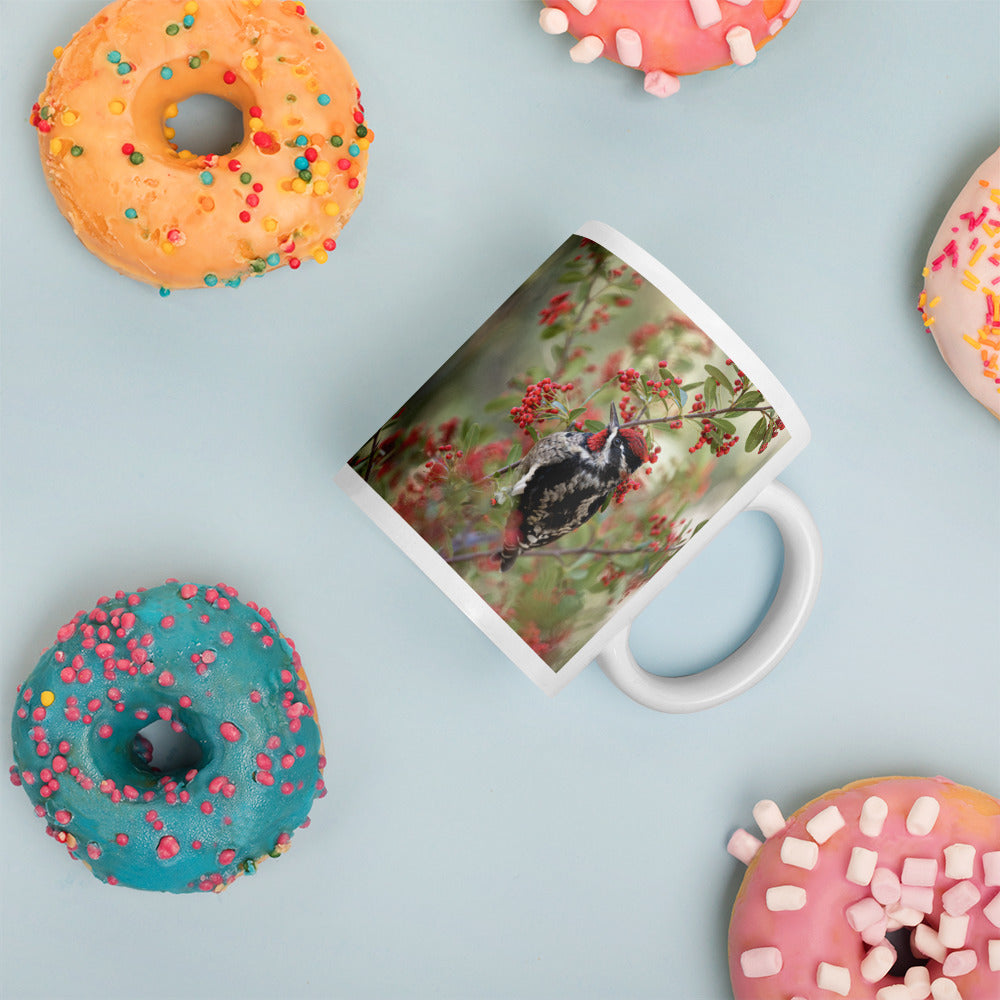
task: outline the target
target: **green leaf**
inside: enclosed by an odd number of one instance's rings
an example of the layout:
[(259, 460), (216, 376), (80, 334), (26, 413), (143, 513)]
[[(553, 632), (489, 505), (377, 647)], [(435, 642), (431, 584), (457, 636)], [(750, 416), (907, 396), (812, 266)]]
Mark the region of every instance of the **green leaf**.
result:
[(747, 437), (744, 446), (745, 451), (748, 453), (758, 448), (763, 442), (768, 432), (768, 421), (766, 417), (761, 417), (754, 425)]
[(562, 335), (566, 329), (565, 324), (557, 322), (547, 327), (541, 332), (540, 339), (544, 341), (550, 340)]
[(481, 437), (481, 426), (474, 421), (469, 428), (463, 442), (463, 449), (466, 454), (470, 453), (478, 444)]
[(740, 408), (749, 409), (758, 407), (764, 404), (765, 400), (762, 394), (757, 389), (746, 391), (737, 398), (737, 404)]
[(702, 390), (704, 397), (705, 404), (707, 409), (715, 409), (717, 405), (717, 386), (714, 377), (710, 377), (704, 381)]
[(558, 283), (563, 284), (575, 284), (584, 280), (586, 276), (584, 272), (577, 270), (565, 272), (558, 279)]
[(584, 429), (591, 432), (597, 432), (605, 429), (605, 426), (602, 422), (594, 420), (587, 420), (584, 424)]
[(725, 374), (719, 369), (713, 365), (705, 364), (705, 371), (729, 391), (732, 396), (733, 388), (731, 383)]

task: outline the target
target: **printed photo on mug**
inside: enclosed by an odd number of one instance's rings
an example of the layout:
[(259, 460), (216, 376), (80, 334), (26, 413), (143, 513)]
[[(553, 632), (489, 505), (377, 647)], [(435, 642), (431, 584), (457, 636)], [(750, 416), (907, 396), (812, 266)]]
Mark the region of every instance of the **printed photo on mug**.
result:
[(712, 521), (738, 500), (731, 518), (804, 447), (809, 432), (795, 405), (767, 370), (725, 324), (659, 263), (608, 227), (589, 223), (552, 253), (453, 355), (357, 449), (337, 481), (525, 672), (552, 694), (600, 652), (602, 636), (639, 612), (687, 560), (687, 552), (723, 526)]

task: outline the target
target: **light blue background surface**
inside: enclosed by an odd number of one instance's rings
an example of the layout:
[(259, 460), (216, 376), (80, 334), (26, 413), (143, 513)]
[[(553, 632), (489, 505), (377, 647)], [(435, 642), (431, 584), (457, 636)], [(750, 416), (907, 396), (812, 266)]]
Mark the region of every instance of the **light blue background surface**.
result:
[[(289, 853), (217, 898), (158, 896), (103, 887), (47, 837), (20, 790), (0, 788), (4, 856), (1, 972), (4, 997), (655, 998), (710, 1000), (730, 996), (725, 956), (727, 918), (742, 872), (724, 844), (762, 796), (789, 812), (826, 789), (871, 774), (940, 773), (998, 794), (998, 423), (947, 372), (915, 309), (927, 244), (956, 192), (998, 142), (997, 3), (807, 1), (786, 31), (750, 66), (691, 79), (667, 102), (643, 94), (639, 75), (608, 63), (572, 65), (566, 40), (540, 32), (535, 2), (319, 2), (307, 6), (352, 62), (375, 134), (366, 198), (328, 264), (281, 271), (239, 289), (158, 295), (110, 271), (78, 245), (45, 188), (27, 115), (58, 45), (98, 9), (94, 2), (2, 2), (2, 587), (0, 710), (9, 719), (15, 690), (59, 625), (102, 593), (182, 577), (228, 582), (269, 608), (299, 648), (315, 689), (327, 742), (329, 791)], [(787, 386), (812, 425), (813, 443), (782, 478), (812, 507), (825, 543), (825, 576), (815, 613), (791, 653), (764, 682), (736, 701), (694, 717), (663, 717), (632, 704), (593, 665), (552, 701), (540, 694), (332, 484), (333, 474), (359, 444), (575, 226), (592, 217), (612, 224), (657, 256), (727, 320)], [(742, 515), (648, 611), (633, 633), (637, 656), (668, 671), (708, 664), (752, 630), (781, 569), (776, 534), (762, 515)]]

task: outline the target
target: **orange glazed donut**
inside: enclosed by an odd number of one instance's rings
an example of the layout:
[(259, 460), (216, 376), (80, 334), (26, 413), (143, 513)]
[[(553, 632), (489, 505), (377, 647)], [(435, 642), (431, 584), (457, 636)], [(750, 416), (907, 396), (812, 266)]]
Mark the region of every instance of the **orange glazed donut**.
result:
[(756, 52), (780, 31), (797, 10), (800, 0), (546, 0), (539, 21), (543, 30), (553, 35), (568, 32), (579, 40), (569, 51), (574, 62), (589, 63), (601, 56), (644, 72), (644, 89), (655, 96), (667, 97), (680, 88), (679, 77), (734, 64), (743, 66), (755, 60)]
[(984, 1000), (1000, 996), (1000, 800), (940, 777), (890, 777), (859, 781), (814, 799), (786, 821), (774, 801), (762, 800), (752, 810), (765, 842), (742, 829), (731, 836), (728, 850), (749, 865), (733, 908), (729, 932), (730, 975), (736, 1000), (927, 1000)]
[[(309, 20), (302, 3), (282, 0), (115, 0), (80, 30), (65, 48), (55, 49), (56, 60), (30, 119), (38, 131), (44, 175), (59, 207), (86, 248), (124, 275), (161, 287), (161, 295), (172, 289), (239, 284), (244, 278), (311, 258), (324, 263), (336, 237), (362, 199), (369, 146), (372, 140), (351, 68), (329, 38)], [(226, 154), (199, 155), (177, 148), (167, 122), (177, 114), (177, 103), (199, 93), (228, 100), (243, 112), (244, 139)]]

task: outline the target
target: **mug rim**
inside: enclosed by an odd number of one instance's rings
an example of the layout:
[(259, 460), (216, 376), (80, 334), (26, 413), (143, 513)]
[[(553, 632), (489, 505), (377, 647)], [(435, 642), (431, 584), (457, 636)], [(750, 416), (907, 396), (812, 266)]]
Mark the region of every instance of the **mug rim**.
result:
[(807, 445), (812, 434), (803, 414), (774, 374), (723, 319), (670, 270), (637, 244), (607, 224), (590, 220), (570, 235), (593, 240), (626, 263), (676, 305), (728, 356), (736, 360), (780, 416), (788, 436), (780, 448), (742, 484), (668, 562), (618, 605), (606, 622), (558, 669), (553, 669), (440, 555), (350, 464), (345, 464), (335, 476), (335, 482), (447, 597), (524, 673), (549, 697), (561, 691), (607, 646), (613, 637), (627, 628), (709, 543), (771, 483), (779, 476)]

